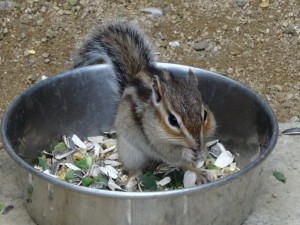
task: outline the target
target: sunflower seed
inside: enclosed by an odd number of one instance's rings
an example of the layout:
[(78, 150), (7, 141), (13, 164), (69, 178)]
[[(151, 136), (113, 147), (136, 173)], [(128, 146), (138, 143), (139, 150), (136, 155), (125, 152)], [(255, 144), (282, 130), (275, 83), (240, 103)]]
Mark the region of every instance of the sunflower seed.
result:
[(102, 150), (101, 146), (97, 143), (93, 143), (94, 147), (94, 155), (98, 157), (100, 155), (100, 151)]
[(126, 186), (126, 189), (129, 191), (135, 191), (137, 189), (137, 185), (138, 183), (135, 177), (132, 177), (128, 182)]
[(114, 172), (116, 171), (112, 170), (110, 169), (112, 168), (103, 167), (99, 167), (99, 169), (103, 174), (108, 176), (114, 179), (117, 179), (118, 178), (118, 174)]
[(104, 136), (90, 136), (92, 137), (87, 137), (87, 140), (91, 141), (91, 142), (100, 144), (103, 143), (104, 140)]
[(186, 171), (185, 171), (183, 180), (183, 184), (185, 188), (192, 187), (196, 185), (197, 177), (196, 173), (188, 170)]
[(72, 141), (76, 144), (75, 145), (83, 149), (86, 149), (87, 147), (85, 143), (80, 140), (78, 136), (74, 134), (72, 137)]
[(74, 153), (76, 151), (71, 149), (70, 149), (67, 149), (63, 150), (53, 151), (53, 153), (52, 153), (54, 158), (60, 160)]
[(219, 142), (217, 143), (210, 148), (209, 153), (211, 153), (213, 156), (218, 157), (222, 152), (226, 151), (225, 147), (220, 143)]
[(166, 177), (161, 180), (155, 183), (157, 183), (157, 185), (164, 186), (171, 182), (171, 178), (168, 176)]
[(106, 165), (110, 165), (114, 167), (120, 166), (122, 164), (120, 162), (113, 160), (104, 160), (104, 162)]
[(123, 191), (127, 191), (123, 189), (118, 185), (110, 178), (108, 182), (108, 187), (113, 191), (119, 190)]
[(291, 129), (287, 129), (282, 132), (282, 134), (287, 135), (300, 135), (300, 128), (289, 128)]
[(230, 153), (232, 152), (226, 151), (225, 151), (221, 153), (216, 160), (214, 164), (216, 166), (220, 168), (223, 168), (228, 166), (233, 162), (234, 158), (234, 156)]
[(80, 168), (71, 163), (65, 163), (65, 167), (66, 166), (71, 169), (74, 170), (82, 170)]
[(1, 212), (1, 215), (5, 215), (6, 214), (14, 208), (14, 206), (13, 205), (9, 205), (5, 207), (4, 207)]
[(105, 159), (115, 160), (118, 159), (118, 153), (114, 153), (110, 155)]
[(149, 8), (145, 8), (141, 10), (143, 12), (150, 15), (150, 16), (154, 17), (158, 17), (163, 15), (162, 10), (158, 8), (151, 7)]

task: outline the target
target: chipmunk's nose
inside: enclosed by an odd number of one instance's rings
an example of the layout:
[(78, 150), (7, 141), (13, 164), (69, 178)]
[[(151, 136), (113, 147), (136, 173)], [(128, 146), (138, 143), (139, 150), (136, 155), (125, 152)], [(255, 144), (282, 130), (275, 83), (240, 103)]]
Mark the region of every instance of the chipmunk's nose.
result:
[(199, 152), (201, 150), (198, 148), (193, 148), (195, 147), (191, 148), (190, 149), (196, 152)]

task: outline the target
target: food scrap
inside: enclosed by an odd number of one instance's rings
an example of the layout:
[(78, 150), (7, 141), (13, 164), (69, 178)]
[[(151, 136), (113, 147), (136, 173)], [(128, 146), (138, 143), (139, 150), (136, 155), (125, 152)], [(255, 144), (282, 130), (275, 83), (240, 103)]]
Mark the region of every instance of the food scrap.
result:
[[(138, 177), (129, 177), (127, 171), (123, 168), (121, 163), (118, 158), (118, 152), (116, 146), (116, 133), (114, 132), (104, 132), (105, 135), (88, 137), (83, 141), (75, 134), (70, 137), (64, 135), (59, 143), (56, 144), (51, 151), (43, 151), (37, 159), (37, 164), (33, 167), (50, 176), (73, 184), (96, 189), (119, 191), (154, 191), (173, 190), (196, 186), (197, 184), (197, 175), (193, 172), (188, 170), (186, 171), (179, 167), (170, 166), (163, 163), (153, 168), (149, 168), (146, 172)], [(239, 170), (234, 161), (234, 157), (231, 152), (226, 150), (219, 140), (207, 143), (209, 153), (206, 161), (201, 163), (196, 167), (208, 170), (217, 178), (221, 178), (233, 174)]]
[(284, 183), (286, 183), (286, 177), (280, 172), (276, 170), (274, 171), (273, 172), (273, 176), (278, 180)]
[(0, 209), (1, 215), (5, 215), (15, 207), (13, 205), (9, 205), (5, 206), (2, 204), (0, 204)]

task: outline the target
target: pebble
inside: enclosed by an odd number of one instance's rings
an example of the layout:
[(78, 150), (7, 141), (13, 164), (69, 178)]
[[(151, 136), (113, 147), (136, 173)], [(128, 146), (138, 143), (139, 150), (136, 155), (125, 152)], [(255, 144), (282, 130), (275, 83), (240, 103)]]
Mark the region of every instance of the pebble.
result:
[(183, 6), (186, 8), (189, 8), (190, 7), (189, 3), (185, 2), (184, 4), (183, 2)]
[(232, 74), (233, 74), (234, 71), (233, 68), (229, 68), (226, 70), (227, 74), (231, 75)]
[(228, 28), (228, 25), (224, 24), (226, 25), (222, 26), (222, 28), (225, 32)]
[(46, 43), (47, 42), (47, 38), (43, 38), (42, 37), (41, 42)]
[(47, 12), (47, 8), (44, 6), (42, 6), (40, 10), (42, 13), (46, 13)]
[(293, 26), (289, 26), (287, 27), (283, 30), (283, 34), (284, 33), (292, 35), (296, 35), (296, 31), (294, 27)]
[(44, 61), (45, 63), (49, 63), (51, 60), (48, 58), (47, 57)]
[(9, 10), (13, 8), (14, 8), (15, 4), (13, 1), (0, 1), (0, 10)]
[(43, 53), (42, 56), (44, 58), (48, 58), (49, 56), (49, 54), (47, 53)]
[(283, 88), (282, 87), (281, 85), (274, 85), (274, 90), (280, 92), (281, 92)]
[(243, 8), (249, 1), (250, 0), (237, 0), (236, 2), (239, 7)]
[(193, 48), (194, 50), (198, 51), (202, 51), (206, 49), (209, 45), (209, 44), (208, 42), (204, 40), (205, 41), (202, 41), (194, 43)]
[(153, 17), (158, 17), (163, 15), (162, 10), (158, 8), (145, 8), (141, 10), (143, 11), (141, 12), (143, 12)]
[(278, 196), (278, 195), (273, 193), (272, 196), (273, 198), (277, 198)]
[(30, 55), (29, 51), (27, 50), (24, 51), (24, 55), (25, 57), (29, 55)]
[(68, 0), (70, 6), (77, 6), (79, 4), (79, 0)]
[(25, 83), (30, 84), (34, 84), (36, 82), (36, 78), (33, 76), (31, 75), (27, 77), (27, 82)]
[(50, 38), (54, 38), (56, 35), (54, 31), (50, 29), (47, 29), (46, 34), (47, 37)]

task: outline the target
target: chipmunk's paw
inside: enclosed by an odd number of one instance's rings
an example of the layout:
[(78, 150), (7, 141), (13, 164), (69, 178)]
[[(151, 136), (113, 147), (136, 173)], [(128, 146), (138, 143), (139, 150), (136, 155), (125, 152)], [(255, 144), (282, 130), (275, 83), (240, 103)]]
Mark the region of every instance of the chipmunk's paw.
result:
[(217, 179), (217, 175), (216, 171), (212, 170), (208, 170), (201, 168), (200, 169), (199, 168), (197, 172), (196, 170), (197, 178), (197, 182), (198, 186), (200, 184), (205, 184), (213, 181)]

